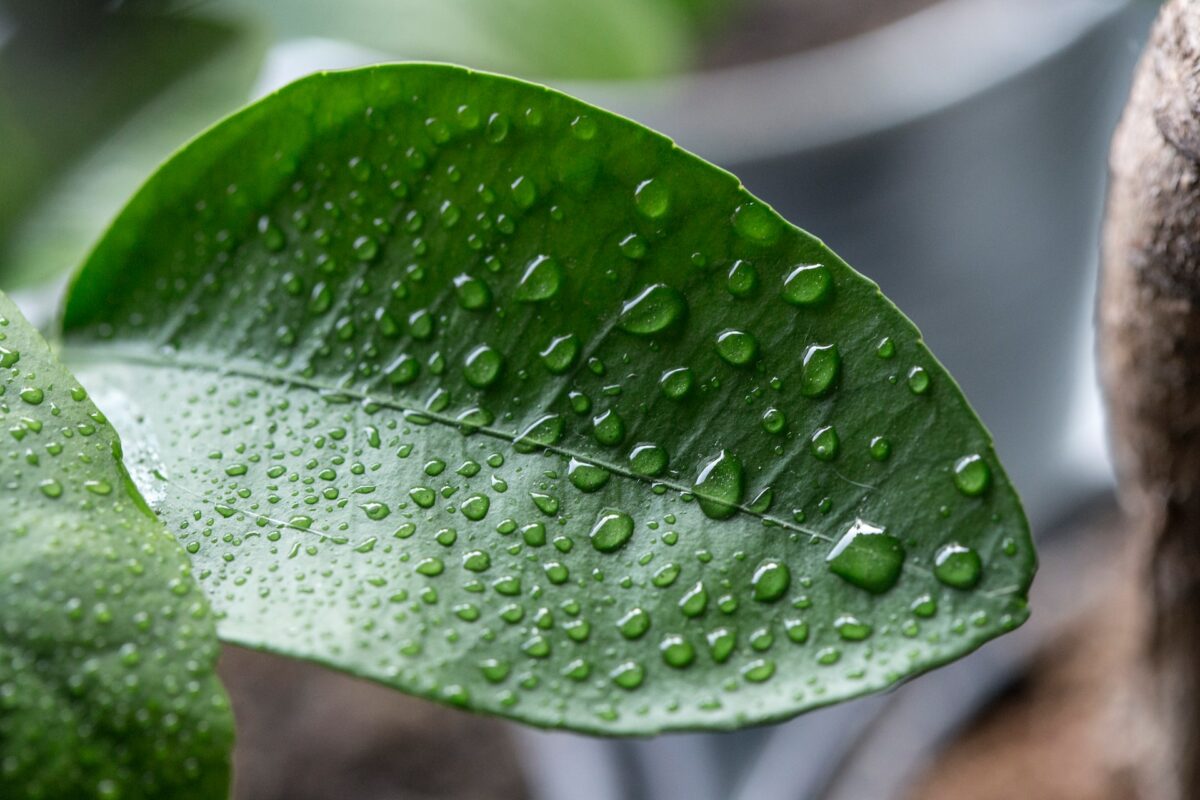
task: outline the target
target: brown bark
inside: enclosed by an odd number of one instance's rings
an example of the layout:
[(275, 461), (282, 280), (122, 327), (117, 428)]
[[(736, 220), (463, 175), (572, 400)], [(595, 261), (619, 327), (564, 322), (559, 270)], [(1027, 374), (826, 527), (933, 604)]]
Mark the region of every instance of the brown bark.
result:
[(1200, 797), (1200, 3), (1172, 0), (1162, 10), (1136, 76), (1129, 104), (1116, 134), (1111, 157), (1111, 185), (1105, 233), (1099, 315), (1102, 374), (1123, 501), (1134, 519), (1145, 584), (1144, 671), (1133, 677), (1133, 720), (1116, 748), (1133, 757), (1143, 795), (1154, 800), (1182, 800)]

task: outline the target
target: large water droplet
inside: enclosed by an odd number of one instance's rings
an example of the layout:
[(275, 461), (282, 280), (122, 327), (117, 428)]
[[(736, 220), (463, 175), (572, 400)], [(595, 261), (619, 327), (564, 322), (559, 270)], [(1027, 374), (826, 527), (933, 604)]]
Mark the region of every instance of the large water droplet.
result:
[(480, 310), (485, 308), (491, 303), (492, 297), (490, 289), (485, 282), (466, 273), (454, 277), (453, 281), (459, 306), (467, 310)]
[(695, 650), (693, 645), (680, 634), (672, 634), (663, 638), (660, 644), (660, 652), (665, 663), (669, 666), (679, 669), (686, 668), (695, 661)]
[(523, 302), (538, 302), (551, 299), (558, 293), (563, 277), (563, 270), (558, 261), (551, 256), (539, 255), (529, 262), (515, 290), (516, 299)]
[(744, 495), (744, 472), (740, 459), (722, 449), (719, 454), (704, 464), (693, 486), (693, 490), (700, 508), (706, 516), (715, 519), (726, 519), (736, 514)]
[(639, 212), (644, 216), (651, 219), (661, 218), (667, 211), (670, 203), (670, 195), (665, 183), (660, 180), (649, 179), (639, 184), (635, 191), (635, 204)]
[(668, 462), (668, 455), (664, 449), (654, 444), (648, 443), (640, 443), (631, 450), (629, 456), (629, 461), (632, 471), (638, 474), (652, 477), (660, 475), (666, 469)]
[(810, 440), (810, 450), (817, 459), (824, 461), (831, 461), (837, 456), (840, 445), (838, 434), (833, 426), (823, 426), (815, 431)]
[(797, 266), (788, 274), (783, 283), (782, 296), (787, 302), (801, 307), (818, 305), (830, 296), (832, 285), (832, 277), (828, 268), (822, 264), (803, 264)]
[(595, 549), (604, 553), (614, 552), (624, 546), (632, 536), (634, 528), (633, 520), (627, 513), (614, 509), (605, 509), (599, 515), (590, 532), (589, 537)]
[(950, 543), (940, 548), (935, 557), (934, 575), (943, 584), (957, 589), (968, 590), (974, 588), (979, 582), (982, 576), (982, 561), (975, 549), (956, 543)]
[(632, 609), (617, 620), (617, 627), (624, 638), (632, 640), (638, 639), (646, 633), (650, 627), (651, 622), (649, 614), (639, 607)]
[(771, 244), (778, 238), (780, 230), (780, 221), (766, 206), (750, 199), (738, 206), (734, 211), (732, 220), (736, 232), (744, 238), (757, 244), (764, 245)]
[(958, 490), (963, 494), (969, 496), (978, 496), (985, 492), (991, 483), (991, 471), (986, 461), (978, 454), (971, 454), (959, 458), (954, 465), (954, 482)]
[(758, 345), (754, 336), (746, 331), (732, 329), (728, 329), (719, 333), (715, 342), (719, 356), (728, 363), (735, 366), (745, 366), (751, 364), (758, 355)]
[(623, 304), (619, 325), (622, 330), (639, 335), (650, 335), (664, 331), (680, 320), (686, 315), (687, 307), (685, 299), (679, 291), (664, 284), (653, 284), (645, 288), (632, 298)]
[(800, 391), (805, 397), (818, 397), (826, 393), (834, 384), (840, 374), (841, 359), (837, 347), (831, 344), (813, 344), (806, 348), (802, 357)]
[(578, 337), (573, 334), (567, 334), (552, 338), (547, 347), (540, 352), (544, 364), (549, 371), (555, 374), (562, 374), (569, 370), (575, 363), (579, 354), (580, 346)]
[(885, 532), (883, 528), (857, 518), (825, 558), (830, 571), (852, 584), (875, 594), (886, 592), (894, 586), (899, 579), (906, 552), (899, 539)]
[(504, 360), (502, 354), (485, 344), (476, 347), (469, 352), (464, 362), (463, 374), (468, 383), (477, 388), (485, 388), (495, 383), (502, 371)]
[(776, 601), (785, 595), (790, 586), (791, 578), (790, 570), (786, 564), (774, 560), (763, 562), (755, 571), (752, 578), (752, 585), (755, 600), (768, 603)]

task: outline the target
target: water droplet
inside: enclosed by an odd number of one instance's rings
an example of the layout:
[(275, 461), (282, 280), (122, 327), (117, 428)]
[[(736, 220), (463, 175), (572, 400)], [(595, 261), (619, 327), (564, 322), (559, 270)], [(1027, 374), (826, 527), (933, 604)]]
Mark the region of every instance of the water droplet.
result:
[(724, 361), (735, 366), (745, 366), (751, 364), (758, 355), (758, 345), (754, 336), (748, 332), (734, 329), (728, 329), (718, 334), (716, 341), (717, 352)]
[(650, 219), (658, 219), (666, 213), (670, 204), (670, 195), (665, 183), (660, 180), (649, 179), (639, 184), (635, 191), (635, 204), (639, 212), (644, 216)]
[(492, 385), (497, 381), (501, 373), (504, 362), (503, 356), (497, 351), (488, 345), (484, 344), (476, 347), (469, 352), (464, 362), (463, 374), (468, 383), (474, 387), (482, 389)]
[(729, 658), (736, 646), (736, 632), (726, 628), (718, 628), (707, 635), (706, 640), (708, 644), (711, 656), (716, 663), (723, 663)]
[(735, 209), (732, 219), (735, 230), (740, 236), (757, 244), (764, 245), (771, 244), (778, 238), (780, 230), (780, 222), (773, 212), (762, 204), (751, 200), (743, 203)]
[(540, 353), (543, 363), (549, 371), (555, 374), (562, 374), (569, 370), (575, 364), (579, 354), (580, 346), (578, 337), (573, 334), (567, 334), (552, 338), (548, 345)]
[(604, 509), (599, 515), (591, 530), (589, 537), (595, 549), (604, 553), (614, 552), (624, 546), (632, 536), (634, 528), (633, 520), (629, 515), (621, 511), (613, 509)]
[(553, 516), (558, 513), (559, 506), (559, 502), (557, 498), (542, 492), (535, 492), (530, 492), (530, 496), (535, 506), (543, 513), (549, 516)]
[(537, 196), (537, 191), (531, 180), (524, 175), (515, 179), (510, 186), (512, 193), (513, 199), (517, 206), (522, 209), (528, 209), (536, 202)]
[(483, 572), (490, 568), (491, 564), (490, 556), (486, 552), (479, 550), (474, 550), (466, 553), (463, 557), (463, 567), (469, 571), (476, 572)]
[(25, 402), (32, 405), (40, 405), (44, 399), (44, 390), (34, 387), (29, 387), (21, 390), (19, 394), (20, 398)]
[(982, 576), (982, 564), (980, 556), (974, 549), (957, 543), (949, 543), (940, 548), (935, 557), (934, 575), (942, 583), (955, 589), (968, 590), (974, 588), (979, 582)]
[(914, 366), (908, 371), (907, 382), (910, 389), (914, 394), (923, 394), (928, 390), (930, 383), (930, 378), (928, 372), (923, 368), (919, 366)]
[(0, 347), (0, 368), (10, 368), (19, 362), (20, 356), (20, 352), (4, 347)]
[(540, 417), (525, 428), (514, 441), (514, 448), (517, 452), (526, 453), (532, 452), (539, 448), (552, 446), (561, 440), (565, 427), (565, 422), (562, 416), (558, 414), (548, 414)]
[(674, 668), (681, 669), (690, 666), (695, 660), (695, 650), (692, 644), (680, 634), (671, 634), (663, 638), (660, 644), (660, 652), (665, 663)]
[(634, 297), (623, 304), (619, 325), (622, 330), (639, 335), (649, 335), (659, 333), (667, 329), (684, 317), (687, 311), (686, 301), (680, 292), (664, 284), (654, 284), (644, 288)]
[(772, 677), (775, 671), (775, 663), (768, 659), (758, 659), (747, 664), (741, 671), (742, 676), (749, 682), (757, 683), (761, 683), (766, 681)]
[(492, 683), (499, 683), (505, 680), (510, 672), (510, 665), (506, 662), (493, 658), (489, 658), (480, 662), (480, 668), (485, 679)]
[(367, 517), (372, 520), (377, 521), (384, 519), (392, 512), (387, 504), (380, 502), (370, 502), (361, 506)]
[(650, 627), (651, 621), (648, 613), (640, 608), (633, 608), (621, 617), (617, 622), (617, 626), (620, 632), (626, 639), (635, 640), (644, 635)]
[(810, 440), (810, 450), (815, 457), (823, 461), (829, 461), (835, 458), (838, 452), (840, 443), (836, 430), (833, 426), (823, 426), (815, 431)]
[(875, 436), (870, 440), (869, 447), (869, 451), (872, 458), (878, 461), (882, 461), (886, 460), (890, 457), (891, 447), (889, 440), (881, 436)]
[(645, 675), (644, 668), (636, 662), (628, 661), (621, 664), (609, 674), (615, 684), (623, 689), (632, 690), (638, 688), (643, 682)]
[(632, 448), (628, 457), (632, 471), (638, 474), (653, 477), (662, 474), (668, 465), (668, 455), (664, 449), (654, 444), (648, 443), (640, 443)]
[(647, 254), (648, 250), (648, 246), (644, 238), (634, 232), (621, 239), (618, 246), (622, 255), (632, 260), (642, 260)]
[(53, 498), (57, 498), (61, 496), (63, 492), (63, 488), (61, 484), (57, 479), (49, 478), (41, 481), (39, 485), (40, 490), (46, 497)]
[(834, 628), (842, 639), (849, 641), (863, 641), (872, 634), (872, 626), (862, 622), (854, 616), (849, 614), (843, 614), (834, 621)]
[(415, 569), (416, 572), (427, 577), (434, 577), (444, 573), (444, 564), (441, 559), (434, 557), (430, 557), (424, 559), (419, 562)]
[(461, 504), (460, 508), (464, 516), (468, 519), (474, 521), (482, 520), (487, 514), (490, 506), (490, 502), (487, 496), (479, 494), (473, 494), (464, 499)]
[(661, 588), (665, 588), (671, 585), (676, 581), (681, 571), (680, 565), (673, 563), (669, 563), (658, 569), (654, 574), (652, 578), (652, 582), (655, 587)]
[(88, 480), (83, 483), (85, 490), (93, 494), (104, 496), (111, 494), (113, 488), (110, 483), (102, 479)]
[(466, 273), (456, 276), (453, 281), (459, 306), (466, 310), (480, 310), (486, 308), (492, 301), (491, 290), (485, 282)]
[(436, 494), (433, 489), (426, 487), (420, 486), (410, 489), (409, 495), (418, 506), (422, 508), (430, 508), (436, 501)]
[(558, 293), (563, 277), (563, 270), (558, 261), (552, 257), (544, 255), (538, 255), (529, 262), (516, 288), (514, 296), (520, 302), (538, 302), (551, 299)]
[(740, 459), (722, 449), (719, 454), (704, 465), (693, 485), (693, 491), (701, 509), (705, 515), (713, 519), (726, 519), (736, 514), (744, 495), (744, 472)]
[(730, 294), (739, 298), (746, 298), (754, 293), (758, 285), (758, 273), (752, 264), (743, 260), (736, 260), (727, 274), (726, 287)]
[(609, 471), (605, 468), (582, 461), (572, 457), (568, 465), (568, 478), (574, 487), (586, 493), (598, 491), (607, 483), (610, 477)]
[(899, 579), (906, 552), (899, 539), (885, 532), (882, 528), (860, 519), (856, 519), (825, 558), (830, 571), (852, 584), (875, 594), (880, 594), (892, 588)]
[(666, 397), (675, 400), (681, 399), (689, 393), (694, 383), (694, 378), (692, 370), (686, 367), (680, 367), (667, 370), (662, 373), (659, 381), (661, 390)]
[(937, 604), (935, 599), (929, 594), (925, 594), (915, 599), (911, 605), (910, 608), (914, 615), (924, 618), (931, 618), (937, 613)]
[(387, 367), (386, 372), (388, 380), (393, 385), (406, 385), (417, 379), (420, 369), (420, 364), (418, 360), (407, 354), (401, 354)]
[(782, 296), (789, 303), (802, 307), (819, 305), (830, 296), (832, 285), (832, 277), (828, 268), (822, 264), (803, 264), (797, 266), (788, 274), (783, 283)]
[(754, 599), (763, 603), (775, 602), (784, 596), (790, 586), (791, 574), (787, 565), (776, 561), (764, 561), (755, 571), (752, 578), (752, 583)]
[(709, 596), (706, 588), (702, 582), (698, 582), (685, 593), (679, 603), (680, 611), (687, 617), (697, 617), (704, 613), (707, 607)]
[(593, 418), (593, 435), (600, 444), (607, 446), (614, 446), (620, 444), (625, 435), (625, 426), (621, 417), (613, 410), (607, 410)]
[(360, 236), (353, 242), (353, 249), (356, 256), (360, 261), (370, 262), (377, 258), (379, 251), (379, 246), (375, 239), (369, 236)]
[(789, 640), (797, 644), (803, 644), (808, 640), (809, 632), (808, 624), (800, 620), (790, 619), (784, 621), (785, 630)]
[(803, 353), (801, 370), (800, 387), (801, 394), (807, 397), (818, 397), (826, 393), (835, 383), (840, 373), (841, 359), (837, 347), (831, 344), (814, 344), (808, 346)]
[(786, 418), (782, 411), (776, 408), (771, 407), (764, 412), (761, 419), (763, 429), (769, 433), (776, 434), (782, 432), (786, 424)]
[(971, 454), (959, 458), (954, 465), (954, 482), (958, 490), (963, 494), (969, 496), (978, 496), (985, 492), (991, 483), (991, 471), (986, 461), (978, 454)]

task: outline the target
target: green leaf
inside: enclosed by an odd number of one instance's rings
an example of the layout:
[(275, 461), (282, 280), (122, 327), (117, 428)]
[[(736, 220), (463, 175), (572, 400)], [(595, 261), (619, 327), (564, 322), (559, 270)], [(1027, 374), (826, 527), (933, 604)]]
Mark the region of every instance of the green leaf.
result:
[(227, 795), (232, 729), (230, 708), (213, 670), (218, 645), (209, 603), (195, 584), (187, 558), (139, 496), (120, 463), (120, 443), (108, 423), (9, 300), (0, 293), (0, 419), (5, 480), (0, 497), (0, 723), (0, 796), (33, 800), (93, 798), (211, 799)]
[(136, 481), (187, 547), (221, 616), (220, 635), (241, 644), (317, 660), (418, 694), (543, 725), (612, 733), (736, 725), (775, 719), (881, 688), (962, 655), (1023, 621), (1035, 556), (1021, 508), (982, 427), (908, 320), (818, 240), (788, 224), (726, 174), (640, 126), (539, 86), (447, 66), (397, 65), (309, 77), (227, 120), (181, 151), (132, 200), (76, 278), (65, 309), (66, 350), (84, 382), (103, 391), (128, 442)]

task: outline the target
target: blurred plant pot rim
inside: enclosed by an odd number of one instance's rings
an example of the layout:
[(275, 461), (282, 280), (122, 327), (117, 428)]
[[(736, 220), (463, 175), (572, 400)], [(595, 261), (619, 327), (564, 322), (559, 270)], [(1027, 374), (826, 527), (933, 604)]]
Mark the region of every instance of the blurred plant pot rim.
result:
[(770, 60), (639, 81), (550, 81), (565, 91), (674, 136), (680, 145), (713, 161), (726, 164), (776, 157), (882, 131), (933, 114), (1016, 76), (1050, 58), (1125, 7), (1130, 0), (944, 0), (891, 23), (847, 39)]

